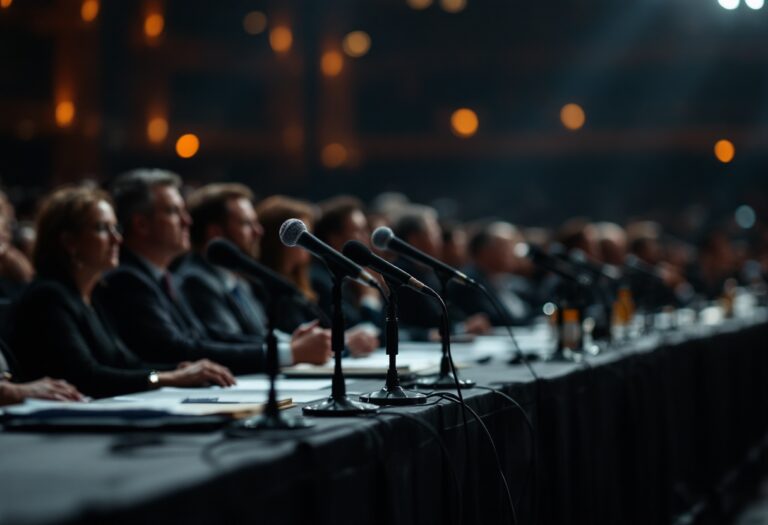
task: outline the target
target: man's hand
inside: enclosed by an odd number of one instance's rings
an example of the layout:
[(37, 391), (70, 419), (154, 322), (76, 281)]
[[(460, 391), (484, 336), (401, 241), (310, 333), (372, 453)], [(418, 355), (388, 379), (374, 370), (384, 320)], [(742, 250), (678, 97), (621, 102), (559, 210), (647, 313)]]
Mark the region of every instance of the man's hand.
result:
[(291, 350), (293, 358), (293, 363), (308, 363), (318, 365), (325, 364), (332, 355), (331, 346), (331, 334), (330, 330), (324, 329), (319, 326), (319, 321), (315, 321), (299, 326), (293, 333), (291, 339)]

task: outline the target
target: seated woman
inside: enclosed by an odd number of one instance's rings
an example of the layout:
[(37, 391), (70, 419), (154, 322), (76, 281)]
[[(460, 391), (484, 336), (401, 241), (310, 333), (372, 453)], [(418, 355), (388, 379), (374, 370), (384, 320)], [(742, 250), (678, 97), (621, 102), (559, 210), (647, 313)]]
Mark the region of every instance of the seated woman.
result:
[(85, 394), (94, 397), (112, 396), (164, 386), (198, 386), (212, 384), (227, 386), (234, 384), (234, 379), (228, 369), (206, 360), (189, 363), (180, 363), (177, 369), (155, 372), (156, 367), (143, 362), (124, 346), (110, 327), (91, 306), (91, 292), (104, 272), (117, 266), (121, 237), (116, 228), (116, 218), (108, 195), (94, 187), (62, 188), (48, 197), (41, 207), (37, 222), (38, 238), (33, 257), (37, 277), (19, 299), (12, 312), (8, 342), (19, 362), (19, 369), (24, 379), (35, 379), (44, 376), (59, 377), (69, 382)]
[[(257, 213), (264, 230), (260, 253), (260, 262), (287, 278), (308, 299), (307, 303), (302, 304), (288, 297), (279, 298), (280, 303), (274, 307), (278, 321), (278, 329), (290, 333), (303, 323), (311, 322), (319, 318), (323, 325), (329, 326), (330, 321), (317, 304), (317, 294), (311, 285), (310, 272), (311, 254), (302, 247), (288, 247), (283, 245), (279, 237), (280, 226), (288, 219), (297, 218), (303, 221), (311, 231), (316, 214), (315, 209), (308, 203), (282, 196), (274, 196), (266, 199), (257, 206)], [(378, 338), (357, 327), (346, 331), (345, 343), (352, 356), (361, 356), (369, 354), (378, 347)]]

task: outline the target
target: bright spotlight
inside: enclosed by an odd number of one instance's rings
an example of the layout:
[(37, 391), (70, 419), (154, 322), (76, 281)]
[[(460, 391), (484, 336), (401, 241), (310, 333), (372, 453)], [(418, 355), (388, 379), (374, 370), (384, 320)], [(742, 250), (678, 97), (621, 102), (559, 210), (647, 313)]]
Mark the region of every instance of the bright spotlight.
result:
[(733, 10), (737, 8), (740, 4), (740, 0), (718, 0), (718, 2), (722, 8), (729, 10)]
[(745, 4), (750, 8), (756, 10), (760, 9), (764, 6), (765, 0), (745, 0)]

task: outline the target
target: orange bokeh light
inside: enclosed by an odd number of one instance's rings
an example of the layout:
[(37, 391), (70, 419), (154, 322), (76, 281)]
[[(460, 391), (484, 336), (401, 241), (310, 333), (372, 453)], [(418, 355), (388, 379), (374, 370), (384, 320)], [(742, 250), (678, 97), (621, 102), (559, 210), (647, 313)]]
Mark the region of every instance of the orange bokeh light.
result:
[(196, 135), (189, 133), (181, 136), (177, 139), (176, 146), (176, 151), (179, 157), (184, 158), (190, 158), (197, 154), (200, 144), (198, 137)]
[(581, 106), (574, 103), (570, 103), (562, 106), (560, 113), (560, 118), (564, 127), (572, 131), (580, 130), (584, 126), (586, 119), (585, 113)]
[(479, 120), (476, 113), (472, 110), (467, 108), (462, 108), (453, 112), (451, 116), (451, 127), (454, 134), (459, 137), (464, 138), (468, 138), (476, 134), (479, 127)]
[(718, 160), (723, 163), (730, 163), (734, 159), (735, 155), (735, 147), (731, 140), (723, 139), (716, 142), (714, 149), (715, 155)]

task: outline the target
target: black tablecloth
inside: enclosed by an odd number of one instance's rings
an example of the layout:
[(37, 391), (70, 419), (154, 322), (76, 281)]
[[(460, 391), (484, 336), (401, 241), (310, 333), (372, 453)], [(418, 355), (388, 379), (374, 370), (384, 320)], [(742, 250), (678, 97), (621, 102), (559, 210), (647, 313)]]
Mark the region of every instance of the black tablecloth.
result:
[[(0, 523), (158, 523), (170, 520), (189, 523), (354, 523), (441, 524), (458, 522), (458, 497), (451, 473), (452, 467), (460, 480), (465, 523), (508, 523), (511, 518), (490, 447), (478, 424), (449, 402), (404, 409), (387, 408), (381, 415), (363, 418), (317, 419), (313, 430), (227, 439), (223, 433), (133, 435), (0, 433)], [(651, 524), (669, 522), (709, 496), (764, 437), (768, 426), (768, 385), (764, 379), (768, 364), (768, 325), (734, 321), (715, 327), (649, 336), (581, 363), (534, 363), (538, 381), (523, 367), (498, 362), (463, 370), (464, 375), (512, 396), (525, 410), (535, 427), (536, 461), (534, 486), (528, 478), (534, 444), (522, 414), (510, 401), (492, 391), (476, 389), (463, 392), (468, 404), (482, 416), (494, 440), (516, 504), (519, 523)], [(438, 429), (450, 455), (447, 460), (435, 438), (415, 421), (396, 415), (405, 412)], [(380, 388), (381, 381), (357, 381), (349, 389), (360, 392)]]

